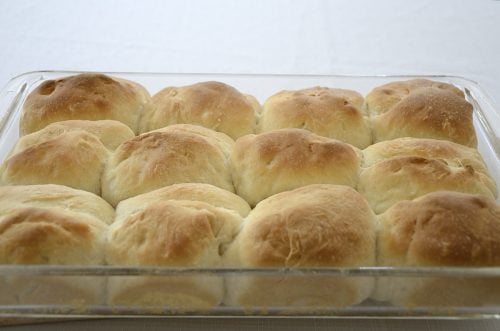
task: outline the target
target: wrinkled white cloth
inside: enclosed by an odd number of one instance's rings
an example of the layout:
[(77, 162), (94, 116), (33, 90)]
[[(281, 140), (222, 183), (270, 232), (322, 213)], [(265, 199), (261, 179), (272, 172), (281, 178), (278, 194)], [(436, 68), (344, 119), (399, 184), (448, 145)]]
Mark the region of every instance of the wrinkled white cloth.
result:
[[(393, 0), (303, 1), (282, 0), (278, 1), (201, 1), (142, 1), (126, 0), (104, 1), (23, 0), (0, 2), (0, 86), (4, 86), (11, 77), (28, 71), (52, 69), (69, 70), (155, 72), (325, 74), (446, 74), (463, 76), (478, 81), (500, 109), (500, 1), (486, 0), (481, 1), (423, 0), (410, 2)], [(251, 319), (196, 319), (138, 320), (97, 320), (14, 327), (20, 330), (86, 330), (90, 329), (117, 330), (173, 329), (238, 330), (254, 329), (265, 330), (295, 329), (322, 330), (334, 328), (338, 330), (432, 330), (500, 330), (500, 321), (444, 321)]]
[(465, 76), (479, 82), (500, 106), (500, 1), (486, 0), (481, 1), (423, 0), (410, 2), (393, 0), (303, 1), (282, 0), (258, 1), (233, 1), (227, 0), (201, 1), (141, 1), (127, 0), (103, 1), (22, 0), (0, 2), (0, 86), (4, 86), (9, 78), (27, 71), (49, 69), (107, 71), (271, 73), (320, 74), (448, 74)]

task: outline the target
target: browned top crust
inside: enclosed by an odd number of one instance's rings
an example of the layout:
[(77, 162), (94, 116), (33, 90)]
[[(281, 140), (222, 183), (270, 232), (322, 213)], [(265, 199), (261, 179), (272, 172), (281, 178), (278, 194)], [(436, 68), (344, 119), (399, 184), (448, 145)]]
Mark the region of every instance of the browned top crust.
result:
[(110, 119), (119, 121), (125, 124), (137, 133), (139, 116), (144, 106), (149, 100), (149, 93), (137, 83), (121, 79), (114, 78), (101, 74), (86, 73), (54, 80), (49, 80), (44, 82), (29, 94), (24, 105), (20, 125), (21, 136), (39, 130), (53, 122), (78, 119), (87, 120), (97, 120)]
[(344, 141), (360, 148), (366, 148), (371, 142), (371, 133), (367, 119), (362, 109), (364, 98), (356, 91), (335, 88), (319, 87), (314, 87), (306, 89), (291, 91), (282, 91), (272, 96), (265, 102), (261, 118), (259, 122), (259, 132), (265, 132), (285, 128), (299, 128), (306, 129), (316, 134)]
[(242, 94), (233, 87), (223, 83), (214, 81), (207, 81), (181, 87), (167, 87), (153, 96), (151, 106), (141, 119), (140, 132), (146, 132), (164, 127), (169, 125), (182, 123), (199, 125), (217, 131), (224, 133), (234, 139), (247, 134), (253, 133), (256, 122), (256, 117), (260, 110), (260, 105), (254, 97)]
[(381, 228), (379, 242), (379, 264), (384, 265), (443, 266), (500, 266), (500, 207), (492, 198), (476, 195), (444, 191), (427, 194), (413, 201), (402, 201), (395, 205), (380, 216)]
[(374, 115), (378, 115), (386, 112), (410, 94), (419, 89), (428, 87), (436, 89), (448, 91), (459, 97), (464, 98), (464, 93), (453, 85), (441, 82), (424, 79), (413, 79), (411, 80), (391, 82), (375, 88), (366, 97), (366, 104), (369, 112)]

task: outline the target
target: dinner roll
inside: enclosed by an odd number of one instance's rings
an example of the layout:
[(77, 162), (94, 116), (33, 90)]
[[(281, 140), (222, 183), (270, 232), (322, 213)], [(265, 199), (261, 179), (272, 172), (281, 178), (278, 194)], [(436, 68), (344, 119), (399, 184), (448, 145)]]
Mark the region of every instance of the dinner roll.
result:
[(357, 184), (360, 161), (358, 156), (360, 152), (354, 147), (340, 141), (316, 135), (306, 130), (298, 129), (283, 129), (255, 135), (247, 135), (237, 140), (231, 158), (233, 180), (237, 194), (244, 198), (249, 204), (253, 206), (263, 199), (274, 194), (310, 184), (326, 183), (353, 186)]
[(18, 141), (12, 154), (14, 154), (31, 146), (44, 142), (49, 141), (67, 132), (78, 131), (85, 131), (96, 136), (107, 149), (112, 150), (116, 149), (121, 143), (134, 137), (135, 136), (132, 130), (121, 122), (110, 120), (99, 120), (95, 121), (79, 120), (69, 120), (67, 121), (55, 122), (38, 131), (24, 136)]
[[(277, 194), (262, 201), (251, 211), (240, 232), (224, 255), (225, 266), (239, 268), (262, 268), (341, 267), (373, 266), (375, 262), (375, 217), (365, 199), (352, 188), (338, 185), (316, 184)], [(227, 278), (227, 290), (226, 305), (234, 305), (248, 307), (297, 306), (345, 306), (360, 303), (371, 294), (374, 279), (362, 277), (335, 277), (309, 274), (303, 275), (293, 275), (279, 272), (275, 275), (232, 275)]]
[(233, 144), (232, 139), (223, 134), (202, 127), (186, 124), (179, 124), (143, 134), (121, 144), (110, 157), (105, 169), (102, 180), (102, 196), (113, 205), (127, 198), (173, 184), (190, 182), (211, 184), (230, 191), (234, 191), (231, 179), (230, 167), (228, 158)]
[[(191, 200), (170, 200), (159, 190), (155, 200), (150, 193), (144, 199), (140, 196), (121, 202), (117, 208), (117, 216), (108, 233), (107, 260), (109, 265), (211, 268), (221, 266), (221, 257), (227, 244), (233, 239), (240, 227), (243, 218), (235, 210), (216, 206), (220, 203), (211, 204), (206, 202)], [(108, 286), (108, 299), (111, 304), (128, 305), (140, 305), (197, 309), (209, 308), (221, 303), (224, 292), (223, 276), (213, 275), (173, 275), (158, 277), (145, 276), (129, 277), (111, 277)], [(227, 198), (223, 195), (231, 194), (220, 192), (222, 201)]]
[[(104, 222), (92, 216), (59, 208), (27, 207), (0, 209), (0, 264), (23, 264), (74, 265), (98, 265), (104, 263), (104, 253), (105, 233), (107, 226)], [(33, 276), (4, 276), (0, 286), (0, 304), (96, 304), (102, 302), (102, 295), (104, 288), (103, 279), (91, 279), (91, 277)]]
[(350, 90), (322, 87), (311, 88), (293, 91), (282, 91), (272, 96), (265, 102), (259, 124), (259, 132), (265, 132), (285, 128), (301, 128), (309, 130), (318, 135), (336, 139), (346, 142), (360, 148), (364, 148), (371, 144), (372, 137), (368, 121), (362, 108), (364, 100), (362, 96), (357, 92)]
[(401, 137), (410, 137), (429, 138), (447, 140), (464, 145), (474, 147), (477, 145), (477, 141), (473, 124), (473, 106), (463, 98), (447, 90), (427, 87), (414, 90), (389, 110), (381, 115), (372, 117), (374, 140), (376, 142), (393, 139)]
[(83, 265), (102, 264), (104, 260), (104, 235), (107, 225), (99, 219), (80, 213), (74, 213), (58, 208), (22, 207), (6, 212), (0, 211), (0, 264), (67, 264)]
[(2, 184), (59, 184), (88, 191), (97, 194), (101, 193), (100, 182), (101, 174), (108, 155), (108, 151), (96, 136), (83, 130), (75, 130), (66, 132), (46, 141), (42, 139), (38, 142), (29, 138), (34, 144), (30, 146), (21, 139), (19, 146), (14, 149), (15, 153), (4, 162), (0, 169)]
[(228, 209), (236, 212), (243, 217), (247, 216), (250, 211), (250, 207), (247, 202), (235, 194), (212, 185), (200, 183), (182, 183), (168, 186), (130, 198), (122, 202), (122, 205), (126, 204), (127, 210), (139, 210), (142, 206), (156, 201), (171, 200), (201, 201), (212, 205), (216, 207)]
[(150, 99), (149, 94), (144, 88), (135, 82), (111, 77), (102, 74), (86, 73), (58, 79), (45, 81), (29, 94), (24, 104), (20, 122), (20, 131), (22, 135), (37, 131), (51, 123), (59, 121), (80, 119), (85, 120), (99, 120), (108, 119), (120, 121), (128, 126), (135, 132), (137, 131), (139, 116)]
[(0, 186), (0, 214), (10, 213), (17, 209), (30, 208), (41, 208), (58, 209), (80, 215), (86, 218), (91, 217), (98, 219), (104, 223), (109, 224), (113, 222), (115, 211), (105, 200), (89, 192), (74, 189), (60, 185), (46, 184), (48, 185), (30, 185)]
[(376, 163), (393, 157), (406, 156), (415, 156), (433, 159), (444, 160), (445, 162), (454, 166), (471, 166), (474, 170), (482, 173), (488, 176), (488, 170), (481, 156), (476, 149), (468, 147), (448, 141), (442, 140), (405, 137), (381, 142), (372, 145), (362, 151), (363, 155), (363, 167), (369, 167)]
[(358, 191), (366, 197), (374, 211), (378, 214), (384, 211), (398, 201), (413, 199), (433, 191), (445, 190), (479, 194), (489, 197), (496, 197), (496, 186), (493, 180), (487, 175), (476, 170), (471, 165), (456, 163), (449, 163), (445, 160), (439, 159), (432, 159), (414, 156), (398, 156), (376, 163), (361, 172), (358, 187)]
[(151, 108), (145, 112), (141, 120), (141, 132), (145, 132), (175, 124), (195, 124), (224, 133), (234, 139), (247, 134), (253, 133), (257, 115), (260, 111), (260, 106), (257, 100), (252, 96), (243, 94), (231, 86), (220, 82), (209, 81), (181, 87), (168, 87), (155, 94), (152, 98)]
[(411, 79), (411, 80), (391, 82), (375, 88), (367, 95), (365, 100), (367, 109), (372, 115), (380, 115), (390, 110), (390, 109), (416, 90), (423, 88), (431, 88), (448, 91), (459, 97), (464, 98), (465, 96), (461, 90), (451, 84), (425, 79)]
[[(453, 192), (441, 191), (428, 194), (412, 201), (401, 201), (379, 216), (378, 253), (378, 264), (382, 266), (415, 267), (500, 267), (500, 207), (493, 199), (483, 196)], [(388, 300), (395, 305), (416, 306), (430, 306), (434, 305), (459, 306), (500, 304), (500, 281), (498, 277), (490, 278), (475, 277), (471, 278), (463, 278), (455, 276), (449, 277), (389, 277), (381, 277), (374, 296), (380, 300)]]

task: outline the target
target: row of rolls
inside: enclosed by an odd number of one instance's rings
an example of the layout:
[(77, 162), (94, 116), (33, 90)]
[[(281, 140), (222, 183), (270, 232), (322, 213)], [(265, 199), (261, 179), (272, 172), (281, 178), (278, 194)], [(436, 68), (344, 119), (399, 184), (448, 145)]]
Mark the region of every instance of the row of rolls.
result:
[[(500, 266), (500, 214), (496, 185), (476, 147), (477, 142), (472, 117), (472, 108), (459, 89), (449, 84), (424, 80), (394, 82), (376, 88), (364, 98), (355, 91), (320, 87), (275, 93), (261, 107), (256, 99), (220, 82), (208, 82), (164, 89), (152, 97), (137, 83), (98, 74), (84, 74), (44, 82), (26, 98), (20, 121), (21, 136), (0, 169), (0, 264), (36, 264), (145, 266), (213, 268), (420, 266)], [(105, 285), (94, 281), (71, 282), (84, 302), (106, 301), (110, 303), (210, 307), (219, 305), (257, 307), (298, 305), (347, 306), (359, 303), (370, 297), (400, 305), (467, 303), (486, 304), (499, 298), (499, 283), (495, 278), (463, 282), (459, 279), (380, 280), (377, 284), (374, 277), (266, 276), (241, 273), (232, 276), (110, 277)], [(0, 278), (1, 300), (20, 303), (68, 299), (68, 278), (27, 285), (15, 277)]]
[[(338, 274), (333, 272), (291, 273), (287, 271), (303, 268), (432, 267), (500, 267), (500, 205), (493, 199), (478, 195), (447, 191), (436, 191), (415, 199), (400, 201), (380, 215), (376, 215), (361, 194), (346, 185), (315, 184), (276, 194), (262, 201), (253, 210), (244, 200), (232, 193), (208, 184), (184, 183), (170, 186), (122, 201), (115, 210), (101, 198), (91, 193), (55, 184), (0, 187), (0, 265), (48, 265), (137, 267), (168, 267), (191, 272), (154, 273), (150, 275), (86, 276), (85, 271), (71, 276), (38, 275), (29, 273), (0, 276), (0, 304), (54, 304), (75, 305), (82, 308), (95, 304), (108, 304), (113, 306), (163, 308), (196, 311), (221, 306), (254, 310), (293, 306), (311, 309), (345, 307), (358, 304), (370, 299), (405, 307), (462, 307), (496, 305), (500, 303), (500, 282), (498, 277), (476, 276), (463, 277), (456, 273), (448, 277), (423, 273), (403, 275)], [(272, 272), (251, 273), (255, 269), (275, 268)], [(209, 272), (213, 269), (232, 268), (234, 272)]]
[(376, 88), (364, 99), (357, 91), (320, 87), (294, 91), (282, 91), (270, 97), (261, 108), (256, 98), (241, 93), (231, 86), (217, 82), (205, 82), (183, 87), (167, 87), (150, 98), (148, 92), (137, 83), (98, 74), (82, 74), (43, 83), (31, 92), (24, 103), (20, 121), (21, 137), (0, 168), (0, 182), (5, 185), (40, 184), (59, 184), (96, 193), (115, 206), (122, 200), (175, 183), (192, 182), (211, 184), (240, 195), (253, 207), (260, 201), (274, 194), (309, 184), (325, 183), (346, 185), (355, 188), (365, 196), (376, 213), (382, 212), (398, 200), (415, 198), (422, 194), (440, 189), (473, 193), (496, 197), (496, 187), (483, 160), (475, 148), (477, 143), (472, 116), (472, 105), (464, 99), (462, 91), (449, 84), (420, 79), (390, 83)]
[(138, 83), (100, 74), (82, 74), (58, 79), (45, 81), (28, 96), (24, 104), (19, 128), (22, 136), (39, 130), (54, 122), (75, 119), (95, 120), (110, 119), (125, 123), (136, 135), (176, 124), (188, 123), (202, 126), (225, 134), (234, 140), (248, 134), (265, 132), (286, 128), (303, 128), (322, 136), (340, 140), (362, 149), (376, 142), (407, 136), (448, 140), (474, 148), (477, 142), (472, 121), (473, 108), (460, 89), (450, 84), (424, 79), (391, 82), (375, 88), (365, 97), (353, 90), (318, 86), (296, 90), (283, 90), (271, 96), (261, 105), (254, 96), (242, 93), (233, 87), (222, 82), (208, 81), (180, 87), (166, 87), (151, 97), (148, 91)]
[(119, 122), (108, 120), (93, 121), (71, 120), (54, 123), (39, 131), (21, 138), (0, 168), (0, 177), (2, 185), (60, 184), (98, 194), (115, 207), (122, 200), (175, 183), (194, 182), (211, 184), (241, 196), (253, 207), (260, 201), (277, 193), (309, 184), (339, 184), (355, 188), (366, 197), (376, 213), (382, 212), (399, 200), (415, 198), (423, 194), (440, 189), (485, 195), (493, 198), (497, 196), (497, 187), (477, 149), (442, 140), (405, 137), (378, 143), (361, 150), (344, 142), (317, 135), (304, 129), (282, 129), (256, 135), (245, 135), (235, 142), (225, 135), (203, 127), (189, 124), (177, 124), (136, 136)]

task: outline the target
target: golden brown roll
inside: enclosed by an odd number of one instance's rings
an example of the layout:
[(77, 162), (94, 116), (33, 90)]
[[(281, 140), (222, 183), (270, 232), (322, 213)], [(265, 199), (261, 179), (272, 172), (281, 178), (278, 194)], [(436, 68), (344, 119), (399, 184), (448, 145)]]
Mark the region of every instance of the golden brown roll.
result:
[(466, 164), (454, 163), (441, 159), (431, 159), (414, 156), (400, 156), (381, 161), (365, 169), (361, 173), (357, 190), (365, 196), (376, 213), (381, 213), (398, 201), (414, 199), (427, 193), (440, 190), (445, 190), (479, 194), (489, 197), (496, 197), (496, 186), (493, 180), (487, 175)]
[(390, 110), (394, 106), (404, 99), (409, 95), (415, 91), (422, 88), (431, 88), (448, 91), (459, 97), (464, 98), (464, 93), (459, 89), (451, 84), (425, 79), (411, 79), (411, 80), (391, 82), (375, 88), (367, 95), (365, 100), (367, 109), (371, 115), (380, 115)]
[[(71, 210), (51, 207), (27, 207), (23, 206), (18, 208), (9, 208), (0, 210), (0, 264), (14, 264), (80, 265), (103, 265), (104, 258), (105, 233), (108, 226), (98, 218), (82, 213), (75, 213)], [(0, 284), (1, 297), (0, 304), (69, 304), (74, 305), (102, 303), (104, 288), (103, 279), (81, 276), (72, 277), (23, 275), (4, 276)]]
[(310, 184), (326, 183), (331, 184), (340, 184), (350, 186), (355, 186), (357, 182), (360, 163), (359, 152), (355, 147), (340, 141), (316, 135), (306, 130), (298, 129), (283, 129), (255, 135), (247, 135), (237, 140), (231, 158), (233, 180), (237, 194), (244, 198), (252, 206), (256, 205), (261, 200), (274, 194)]
[(167, 87), (153, 96), (151, 106), (141, 119), (140, 132), (146, 132), (174, 124), (195, 124), (224, 133), (234, 139), (247, 134), (253, 133), (256, 122), (256, 117), (260, 110), (260, 106), (257, 100), (252, 96), (243, 94), (231, 86), (220, 82), (210, 81), (181, 87)]
[[(221, 199), (212, 199), (215, 204), (192, 200), (169, 200), (159, 189), (156, 197), (149, 193), (122, 202), (118, 205), (116, 220), (110, 227), (106, 257), (109, 265), (211, 268), (221, 266), (221, 258), (226, 246), (233, 238), (239, 230), (243, 218), (235, 210), (217, 206), (229, 193), (220, 189)], [(123, 305), (139, 305), (199, 309), (208, 308), (219, 304), (222, 300), (224, 292), (223, 276), (211, 275), (167, 275), (160, 278), (143, 276), (121, 278), (112, 276), (109, 281), (108, 296), (109, 303)], [(175, 191), (171, 191), (172, 197), (176, 196)], [(203, 198), (192, 195), (190, 198)], [(182, 192), (179, 197), (183, 199)]]
[[(260, 202), (250, 213), (237, 237), (229, 247), (224, 256), (225, 265), (229, 267), (242, 268), (354, 267), (361, 266), (373, 266), (375, 262), (375, 217), (365, 199), (353, 189), (345, 186), (321, 184), (308, 186), (277, 194)], [(359, 303), (370, 295), (374, 279), (359, 277), (336, 277), (307, 274), (296, 276), (279, 273), (274, 276), (260, 275), (232, 275), (226, 278), (227, 288), (226, 305), (234, 305), (248, 307), (299, 306), (345, 306)]]
[(30, 93), (24, 104), (20, 122), (20, 131), (22, 135), (37, 131), (51, 123), (59, 121), (80, 119), (85, 120), (99, 120), (108, 119), (120, 121), (130, 127), (133, 131), (137, 132), (139, 117), (149, 100), (149, 93), (140, 85), (131, 81), (111, 77), (101, 74), (86, 73), (53, 80), (47, 80)]
[(360, 148), (364, 148), (371, 144), (372, 136), (367, 117), (362, 108), (364, 101), (363, 97), (357, 92), (350, 90), (322, 87), (311, 88), (293, 91), (282, 91), (270, 97), (264, 104), (258, 128), (259, 132), (265, 132), (285, 128), (299, 128), (306, 129), (318, 135), (336, 139), (346, 142)]
[(67, 132), (80, 131), (85, 131), (96, 136), (107, 149), (112, 150), (116, 149), (121, 143), (134, 137), (135, 136), (132, 130), (127, 126), (120, 122), (111, 120), (99, 120), (95, 121), (79, 120), (69, 120), (67, 121), (55, 122), (40, 130), (24, 136), (19, 139), (12, 153), (13, 154), (17, 153), (31, 146), (51, 140)]
[(186, 124), (179, 124), (143, 134), (121, 144), (110, 157), (105, 169), (102, 180), (102, 196), (113, 205), (116, 205), (119, 201), (166, 186), (178, 183), (205, 183), (214, 185), (232, 192), (234, 191), (231, 179), (231, 172), (228, 158), (233, 144), (232, 139), (223, 134), (198, 126)]
[(99, 139), (94, 135), (82, 130), (76, 130), (63, 133), (44, 142), (42, 138), (39, 143), (35, 140), (29, 141), (35, 143), (31, 146), (25, 141), (21, 140), (14, 152), (2, 165), (0, 169), (2, 183), (19, 185), (32, 184), (59, 184), (91, 192), (99, 195), (101, 191), (101, 174), (109, 152)]
[(372, 145), (362, 151), (363, 155), (363, 167), (369, 167), (376, 163), (393, 157), (412, 156), (422, 157), (432, 159), (442, 160), (454, 166), (471, 166), (474, 170), (482, 173), (488, 175), (488, 170), (481, 156), (476, 149), (468, 147), (448, 141), (443, 140), (416, 138), (406, 137), (380, 142)]
[(410, 137), (427, 138), (447, 140), (467, 146), (475, 147), (477, 143), (473, 122), (473, 106), (462, 97), (446, 89), (430, 87), (422, 87), (410, 90), (409, 94), (380, 115), (372, 114), (372, 119), (374, 142), (389, 140), (401, 137)]
[[(453, 192), (441, 191), (428, 194), (412, 201), (401, 201), (379, 216), (378, 253), (378, 264), (382, 266), (421, 267), (473, 267), (500, 266), (500, 207), (493, 199), (483, 196)], [(378, 300), (388, 300), (394, 304), (416, 307), (434, 305), (459, 306), (496, 304), (500, 303), (500, 279), (496, 278), (461, 278), (456, 275), (452, 278), (442, 277), (399, 277), (393, 278), (381, 277), (375, 295)]]
[(23, 207), (14, 209), (6, 213), (0, 210), (0, 264), (54, 264), (77, 265), (98, 265), (104, 262), (104, 235), (107, 225), (99, 219), (80, 213), (74, 213), (58, 208)]
[(91, 217), (96, 218), (107, 224), (113, 223), (115, 213), (114, 209), (104, 200), (98, 196), (88, 192), (74, 189), (60, 185), (46, 184), (48, 185), (30, 185), (0, 186), (0, 214), (5, 213), (9, 213), (17, 209), (30, 208), (52, 208), (64, 210), (76, 214), (81, 214), (85, 217)]

